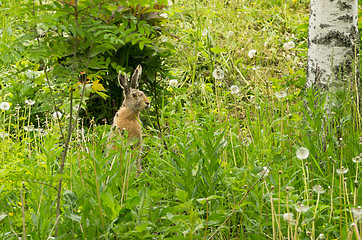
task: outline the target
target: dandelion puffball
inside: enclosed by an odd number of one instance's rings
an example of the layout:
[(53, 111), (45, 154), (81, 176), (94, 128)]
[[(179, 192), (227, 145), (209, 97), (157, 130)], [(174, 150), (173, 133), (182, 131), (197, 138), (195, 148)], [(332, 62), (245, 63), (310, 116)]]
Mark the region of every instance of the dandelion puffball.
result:
[(178, 81), (175, 79), (173, 79), (169, 81), (169, 85), (172, 87), (177, 87), (178, 85)]
[(275, 96), (279, 99), (285, 98), (287, 95), (287, 90), (282, 90), (280, 91), (275, 93)]
[(216, 69), (212, 72), (214, 73), (212, 74), (215, 79), (219, 80), (224, 78), (224, 71), (221, 69)]
[(6, 111), (10, 109), (10, 104), (7, 102), (3, 102), (1, 103), (0, 104), (0, 109)]
[(234, 85), (233, 84), (230, 88), (231, 92), (231, 94), (236, 95), (239, 91), (239, 90), (238, 86)]
[(58, 111), (56, 113), (55, 111), (52, 115), (52, 118), (56, 120), (56, 119), (60, 118), (58, 119), (62, 118), (62, 113)]
[(297, 158), (301, 160), (304, 159), (308, 158), (309, 154), (309, 150), (308, 149), (304, 147), (300, 147), (297, 151), (296, 154)]
[(255, 50), (250, 50), (248, 53), (249, 58), (252, 58), (256, 55), (257, 51)]
[(27, 99), (26, 101), (25, 99), (25, 104), (29, 105), (30, 106), (35, 104), (35, 100)]
[(283, 48), (287, 51), (292, 49), (295, 48), (295, 43), (292, 41), (290, 41), (286, 43), (283, 45)]

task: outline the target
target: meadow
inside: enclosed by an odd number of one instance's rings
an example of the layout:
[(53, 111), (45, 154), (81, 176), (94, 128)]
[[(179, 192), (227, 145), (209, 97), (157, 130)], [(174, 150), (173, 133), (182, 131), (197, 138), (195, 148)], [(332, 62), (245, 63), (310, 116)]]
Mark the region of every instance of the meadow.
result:
[[(93, 78), (82, 79), (86, 72), (80, 72), (72, 58), (62, 57), (76, 73), (57, 78), (65, 65), (57, 64), (47, 72), (42, 66), (51, 61), (57, 62), (62, 54), (68, 56), (66, 49), (53, 51), (57, 39), (43, 44), (40, 38), (34, 41), (25, 38), (23, 32), (32, 32), (30, 28), (8, 28), (21, 23), (22, 19), (14, 9), (16, 1), (3, 2), (1, 42), (0, 125), (0, 239), (233, 239), (361, 239), (362, 223), (362, 192), (361, 185), (362, 137), (359, 93), (347, 86), (334, 93), (305, 88), (309, 8), (308, 1), (294, 0), (263, 0), (205, 1), (179, 0), (169, 1), (162, 10), (163, 24), (167, 32), (156, 39), (157, 47), (170, 49), (166, 56), (142, 62), (148, 68), (161, 63), (164, 71), (149, 82), (140, 82), (141, 87), (151, 100), (151, 109), (141, 113), (143, 128), (142, 174), (137, 175), (132, 147), (126, 145), (124, 137), (117, 138), (116, 145), (122, 150), (114, 151), (107, 148), (111, 121), (117, 109), (112, 105), (111, 92), (121, 92), (119, 87), (112, 90), (104, 70), (97, 69), (91, 59), (86, 65)], [(56, 19), (43, 17), (44, 25), (36, 25), (35, 12), (30, 1), (27, 18), (34, 23), (39, 35), (44, 36), (39, 29), (53, 35), (52, 27), (64, 13), (56, 12)], [(146, 39), (138, 42), (131, 38), (140, 49), (154, 45)], [(24, 49), (11, 44), (17, 40), (22, 42)], [(34, 42), (38, 46), (35, 54), (29, 47)], [(108, 58), (98, 58), (98, 64), (105, 64)], [(112, 98), (117, 106), (121, 104), (120, 98)], [(102, 50), (98, 45), (83, 48)], [(143, 77), (152, 79), (151, 72), (146, 72)], [(334, 103), (326, 110), (326, 105), (332, 99)], [(147, 32), (147, 25), (139, 31)], [(112, 49), (107, 41), (106, 50)], [(78, 57), (87, 59), (86, 53)]]

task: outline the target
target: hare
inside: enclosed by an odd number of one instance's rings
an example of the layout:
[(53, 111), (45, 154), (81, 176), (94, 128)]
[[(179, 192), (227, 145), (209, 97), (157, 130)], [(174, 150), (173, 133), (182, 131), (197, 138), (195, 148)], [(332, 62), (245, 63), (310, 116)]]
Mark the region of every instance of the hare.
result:
[[(127, 133), (127, 142), (134, 142), (134, 149), (137, 151), (141, 151), (142, 137), (142, 129), (141, 122), (139, 116), (140, 111), (150, 108), (150, 101), (143, 92), (137, 89), (139, 85), (139, 81), (142, 71), (141, 65), (138, 65), (133, 74), (130, 83), (128, 77), (119, 73), (118, 77), (118, 81), (120, 85), (124, 91), (124, 99), (122, 105), (115, 115), (113, 120), (112, 129), (115, 129), (115, 134), (122, 134), (125, 130)], [(137, 172), (141, 174), (141, 165), (139, 155), (137, 158)]]

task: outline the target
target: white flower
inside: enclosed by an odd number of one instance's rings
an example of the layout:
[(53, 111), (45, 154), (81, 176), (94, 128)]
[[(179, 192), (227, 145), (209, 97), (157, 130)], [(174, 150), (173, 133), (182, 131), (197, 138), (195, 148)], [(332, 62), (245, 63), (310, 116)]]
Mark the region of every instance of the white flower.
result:
[(43, 129), (42, 130), (38, 130), (38, 134), (41, 136), (46, 136), (48, 134), (47, 130)]
[(55, 111), (52, 115), (52, 118), (56, 120), (59, 118), (59, 119), (62, 118), (62, 113), (58, 111), (56, 113)]
[(170, 0), (168, 0), (168, 6), (172, 6), (173, 4), (174, 3)]
[(283, 45), (283, 48), (287, 51), (292, 49), (295, 48), (295, 43), (292, 41), (290, 41), (286, 43)]
[(212, 72), (214, 73), (212, 74), (215, 79), (219, 80), (224, 78), (224, 71), (221, 69), (216, 69)]
[(296, 152), (296, 154), (297, 158), (301, 160), (304, 159), (308, 158), (309, 154), (309, 150), (308, 149), (304, 147), (300, 147)]
[(6, 111), (10, 109), (10, 104), (7, 102), (3, 102), (1, 103), (0, 104), (0, 108), (1, 110), (5, 110)]
[(344, 168), (343, 165), (340, 169), (336, 169), (337, 174), (342, 174), (342, 175), (348, 172), (348, 168)]
[(236, 95), (239, 91), (239, 90), (238, 86), (234, 85), (233, 84), (230, 88), (231, 92), (231, 94)]
[(178, 81), (175, 79), (173, 79), (169, 81), (169, 85), (172, 87), (177, 87), (178, 85)]
[(304, 213), (308, 211), (309, 209), (309, 207), (308, 207), (303, 204), (299, 202), (298, 202), (295, 207), (296, 211), (299, 212)]
[(249, 58), (252, 58), (256, 55), (257, 51), (255, 50), (250, 50), (248, 53)]
[(25, 100), (25, 104), (29, 105), (30, 106), (35, 104), (35, 101), (30, 99), (26, 99), (28, 100)]
[(318, 194), (323, 194), (325, 191), (321, 185), (317, 185), (313, 187), (313, 191), (317, 193)]
[(21, 107), (18, 103), (15, 108), (17, 110), (21, 109)]
[(287, 90), (282, 90), (280, 91), (275, 93), (275, 96), (279, 99), (285, 98), (287, 95)]

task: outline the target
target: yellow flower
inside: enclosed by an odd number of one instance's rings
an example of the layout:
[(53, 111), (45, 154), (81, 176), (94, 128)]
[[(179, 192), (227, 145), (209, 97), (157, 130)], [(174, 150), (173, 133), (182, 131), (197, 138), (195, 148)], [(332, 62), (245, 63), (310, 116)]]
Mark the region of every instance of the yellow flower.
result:
[(13, 216), (13, 212), (11, 212), (10, 211), (9, 216)]

